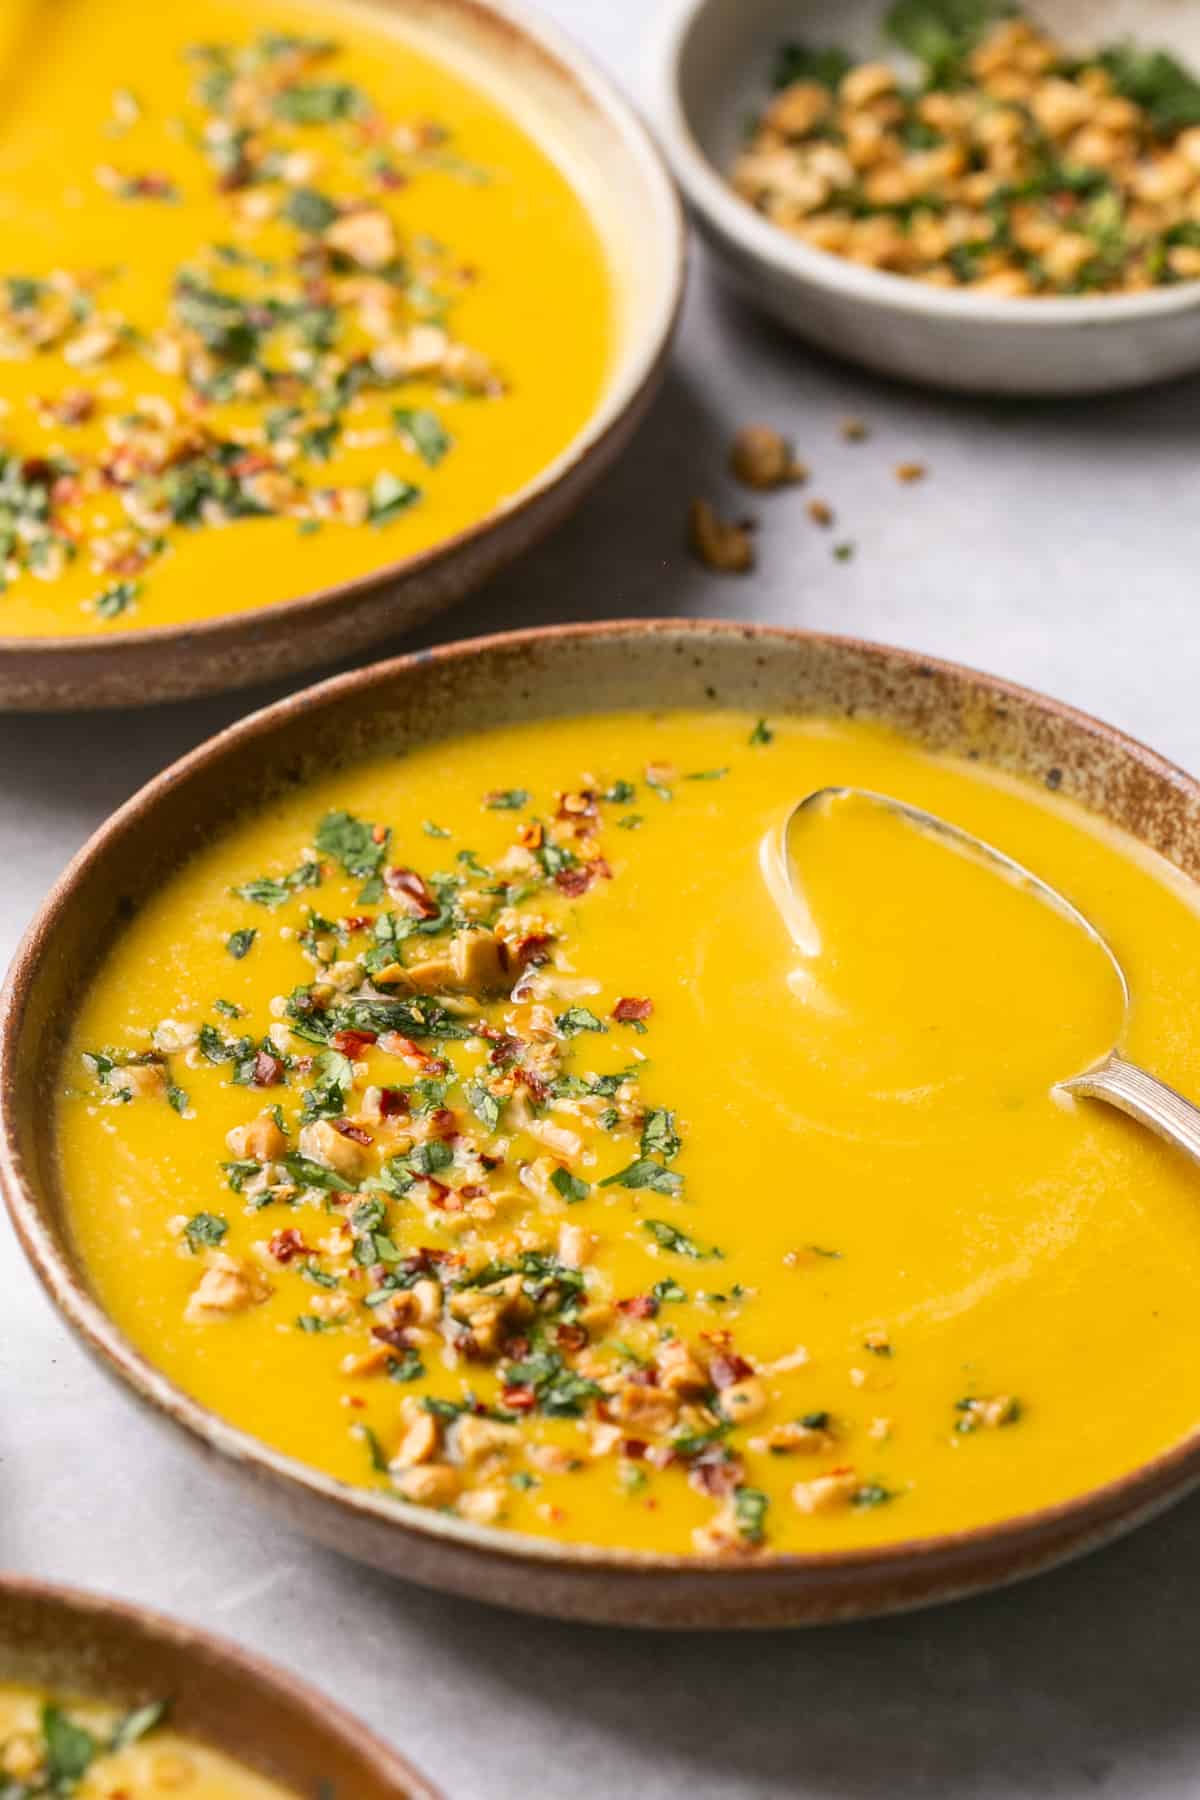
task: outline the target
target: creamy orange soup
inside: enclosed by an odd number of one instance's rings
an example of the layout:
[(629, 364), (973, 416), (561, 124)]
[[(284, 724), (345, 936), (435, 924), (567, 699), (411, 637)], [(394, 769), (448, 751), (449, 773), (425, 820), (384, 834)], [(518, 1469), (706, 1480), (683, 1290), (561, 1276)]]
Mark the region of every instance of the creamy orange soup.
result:
[(307, 4), (305, 0), (203, 0), (178, 8), (147, 0), (9, 0), (0, 34), (0, 635), (47, 636), (168, 625), (283, 601), (378, 569), (471, 527), (524, 487), (575, 438), (597, 404), (609, 364), (613, 311), (606, 259), (583, 205), (563, 173), (525, 130), (453, 68), (430, 60), (379, 7)]
[(1104, 959), (1056, 913), (922, 836), (854, 809), (809, 824), (794, 845), (820, 949), (802, 949), (779, 906), (769, 849), (793, 801), (829, 783), (855, 783), (916, 802), (982, 835), (1062, 888), (1111, 937), (1135, 995), (1126, 1047), (1185, 1091), (1200, 1091), (1200, 925), (1193, 890), (1163, 864), (1054, 793), (921, 749), (866, 722), (752, 718), (720, 712), (591, 716), (509, 727), (333, 771), (252, 813), (147, 899), (87, 987), (65, 1060), (54, 1124), (75, 1242), (99, 1298), (145, 1355), (216, 1413), (302, 1462), (395, 1499), (562, 1540), (723, 1555), (846, 1548), (977, 1526), (1081, 1493), (1173, 1445), (1196, 1425), (1200, 1198), (1193, 1169), (1112, 1111), (1050, 1091), (1110, 1047), (1122, 1030), (1120, 997)]
[(65, 1700), (40, 1689), (0, 1682), (0, 1790), (7, 1800), (39, 1800), (43, 1796), (77, 1795), (79, 1800), (164, 1800), (164, 1796), (185, 1794), (189, 1800), (287, 1800), (285, 1790), (236, 1764), (226, 1755), (185, 1738), (168, 1726), (168, 1707), (152, 1704), (126, 1714), (92, 1701)]

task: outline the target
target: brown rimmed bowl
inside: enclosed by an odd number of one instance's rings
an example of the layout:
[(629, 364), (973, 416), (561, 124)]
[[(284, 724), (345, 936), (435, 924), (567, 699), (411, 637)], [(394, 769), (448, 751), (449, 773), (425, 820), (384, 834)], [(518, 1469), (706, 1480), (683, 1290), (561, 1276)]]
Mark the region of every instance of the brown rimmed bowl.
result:
[(0, 636), (0, 710), (77, 710), (147, 704), (267, 682), (356, 652), (413, 627), (465, 595), (537, 542), (570, 513), (628, 443), (661, 381), (683, 294), (686, 254), (685, 224), (674, 183), (650, 135), (621, 93), (565, 35), (514, 0), (359, 0), (385, 23), (394, 20), (421, 50), (452, 65), (511, 114), (563, 169), (592, 220), (606, 253), (615, 306), (614, 350), (604, 389), (586, 426), (535, 478), (474, 525), (431, 547), (363, 576), (273, 605), (190, 623), (93, 635), (49, 638)]
[(183, 859), (260, 798), (336, 761), (514, 720), (617, 708), (730, 706), (765, 715), (831, 713), (884, 720), (927, 748), (963, 753), (1067, 794), (1200, 879), (1200, 784), (1120, 733), (1049, 699), (981, 674), (896, 649), (817, 634), (712, 622), (657, 621), (552, 628), (481, 639), (413, 655), (328, 681), (245, 719), (163, 772), (101, 827), (56, 885), (17, 953), (0, 1005), (0, 1179), (19, 1238), (54, 1304), (101, 1365), (230, 1477), (286, 1522), (363, 1561), (418, 1582), (527, 1611), (601, 1622), (677, 1627), (769, 1626), (824, 1622), (909, 1608), (1017, 1579), (1112, 1539), (1200, 1483), (1200, 1432), (1122, 1478), (1072, 1500), (981, 1528), (855, 1551), (809, 1555), (767, 1553), (736, 1566), (681, 1556), (558, 1544), (411, 1508), (308, 1469), (235, 1429), (177, 1388), (132, 1346), (91, 1293), (70, 1241), (52, 1145), (45, 1128), (82, 971), (92, 967), (144, 896), (175, 873)]
[(0, 1578), (0, 1680), (45, 1687), (70, 1699), (89, 1699), (126, 1709), (168, 1699), (171, 1726), (197, 1742), (219, 1750), (259, 1774), (274, 1779), (302, 1800), (442, 1800), (438, 1790), (356, 1719), (299, 1679), (225, 1641), (147, 1610), (92, 1593), (18, 1578)]

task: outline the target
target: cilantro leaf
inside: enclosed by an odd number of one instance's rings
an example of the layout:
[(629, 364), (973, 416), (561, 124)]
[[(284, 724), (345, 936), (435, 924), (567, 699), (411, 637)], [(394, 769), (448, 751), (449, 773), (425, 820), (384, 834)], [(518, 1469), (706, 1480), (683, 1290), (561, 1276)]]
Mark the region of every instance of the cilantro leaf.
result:
[(734, 1519), (740, 1536), (749, 1543), (760, 1544), (765, 1536), (765, 1521), (769, 1503), (767, 1495), (760, 1490), (747, 1486), (740, 1486), (734, 1491), (733, 1502)]
[(368, 521), (375, 526), (387, 525), (419, 500), (423, 491), (412, 483), (402, 479), (387, 471), (380, 471), (376, 476), (368, 492)]
[(676, 1128), (675, 1114), (666, 1108), (654, 1108), (647, 1113), (642, 1132), (640, 1146), (643, 1158), (648, 1158), (657, 1155), (665, 1162), (671, 1162), (678, 1154), (681, 1148), (681, 1141)]
[(436, 414), (426, 409), (397, 407), (393, 410), (392, 417), (395, 428), (427, 465), (433, 468), (440, 462), (452, 446), (453, 441)]
[(386, 854), (391, 833), (385, 830), (377, 834), (377, 828), (345, 811), (328, 812), (319, 823), (315, 839), (317, 850), (337, 861), (349, 876), (364, 880), (378, 873)]
[(56, 1706), (48, 1704), (43, 1707), (41, 1721), (45, 1750), (45, 1774), (50, 1792), (70, 1792), (75, 1784), (86, 1775), (97, 1753), (98, 1746), (91, 1733), (74, 1722)]
[(572, 1006), (556, 1017), (555, 1023), (562, 1035), (569, 1038), (585, 1032), (603, 1033), (608, 1029), (603, 1022), (585, 1006)]
[(228, 1220), (222, 1215), (202, 1211), (192, 1216), (185, 1225), (185, 1235), (192, 1253), (196, 1253), (203, 1247), (216, 1247), (223, 1241), (229, 1229)]
[(683, 1178), (676, 1172), (669, 1170), (652, 1158), (640, 1157), (625, 1168), (604, 1179), (599, 1185), (603, 1187), (618, 1185), (633, 1189), (642, 1189), (674, 1196), (679, 1195), (683, 1189)]
[(148, 1703), (130, 1712), (117, 1722), (109, 1742), (109, 1748), (113, 1751), (121, 1750), (139, 1741), (159, 1726), (167, 1715), (169, 1704), (166, 1700)]
[(587, 1198), (590, 1188), (588, 1183), (577, 1177), (564, 1167), (559, 1167), (550, 1177), (552, 1185), (569, 1204), (578, 1203)]
[(642, 1220), (643, 1227), (660, 1247), (693, 1260), (714, 1260), (723, 1258), (723, 1252), (715, 1247), (705, 1250), (692, 1239), (668, 1221), (653, 1219)]

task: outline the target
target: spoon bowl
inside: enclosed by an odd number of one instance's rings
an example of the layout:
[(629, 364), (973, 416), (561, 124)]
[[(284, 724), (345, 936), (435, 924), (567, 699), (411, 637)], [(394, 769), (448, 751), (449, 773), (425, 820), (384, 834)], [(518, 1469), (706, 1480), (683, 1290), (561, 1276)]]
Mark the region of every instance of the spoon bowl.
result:
[(1117, 982), (1121, 1001), (1121, 1028), (1116, 1045), (1089, 1067), (1054, 1084), (1056, 1093), (1103, 1100), (1152, 1131), (1200, 1165), (1200, 1107), (1120, 1054), (1131, 997), (1128, 979), (1115, 951), (1095, 925), (1064, 895), (1012, 857), (949, 821), (894, 797), (851, 786), (827, 786), (804, 797), (788, 813), (775, 844), (764, 843), (763, 871), (798, 950), (810, 959), (821, 953), (820, 933), (796, 873), (798, 858), (793, 848), (797, 826), (847, 800), (881, 810), (960, 855), (964, 855), (1053, 910), (1086, 937), (1105, 957)]

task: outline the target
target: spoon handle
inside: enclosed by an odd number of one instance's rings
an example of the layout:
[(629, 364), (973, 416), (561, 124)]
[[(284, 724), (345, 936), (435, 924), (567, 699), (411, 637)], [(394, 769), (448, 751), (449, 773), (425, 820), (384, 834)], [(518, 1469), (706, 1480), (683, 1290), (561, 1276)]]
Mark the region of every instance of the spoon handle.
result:
[(1165, 1083), (1114, 1052), (1093, 1069), (1060, 1084), (1062, 1091), (1105, 1101), (1145, 1126), (1200, 1164), (1200, 1108)]

